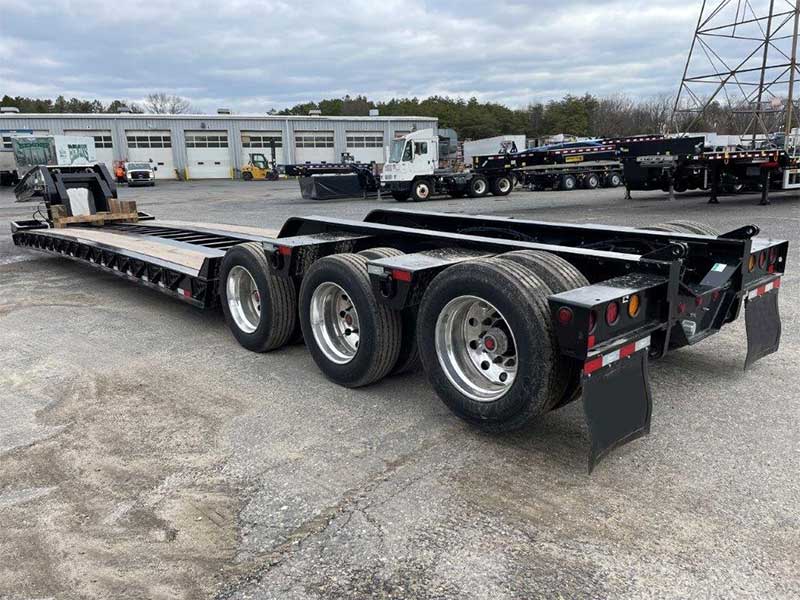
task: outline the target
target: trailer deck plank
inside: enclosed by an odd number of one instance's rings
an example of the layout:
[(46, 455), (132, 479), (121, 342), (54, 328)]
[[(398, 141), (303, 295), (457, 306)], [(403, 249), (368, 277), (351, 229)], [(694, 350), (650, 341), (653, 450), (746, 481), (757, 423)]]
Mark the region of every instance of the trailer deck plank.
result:
[(116, 233), (100, 229), (78, 228), (68, 228), (66, 229), (36, 231), (38, 235), (43, 235), (74, 239), (78, 241), (83, 240), (103, 244), (111, 248), (116, 248), (138, 253), (144, 256), (149, 256), (178, 265), (192, 269), (199, 272), (207, 258), (220, 257), (224, 255), (223, 251), (181, 243), (154, 237)]
[(277, 237), (278, 230), (263, 228), (230, 224), (193, 222), (189, 222), (168, 220), (154, 220), (140, 223), (145, 226), (153, 226), (213, 233), (222, 234), (242, 234), (248, 236), (254, 236), (259, 238), (270, 239)]

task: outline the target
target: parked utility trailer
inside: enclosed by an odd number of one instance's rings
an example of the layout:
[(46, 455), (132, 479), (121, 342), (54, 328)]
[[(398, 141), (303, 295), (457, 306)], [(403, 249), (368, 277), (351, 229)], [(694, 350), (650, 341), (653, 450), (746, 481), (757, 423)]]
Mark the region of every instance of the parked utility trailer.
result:
[(746, 311), (747, 365), (778, 350), (781, 331), (777, 294), (786, 265), (788, 242), (758, 238), (759, 228), (752, 224), (720, 235), (701, 224), (678, 222), (641, 229), (396, 210), (374, 210), (362, 221), (317, 217), (290, 217), (277, 233), (241, 226), (153, 221), (89, 228), (50, 229), (47, 222), (24, 221), (11, 224), (14, 244), (78, 260), (204, 308), (220, 303), (233, 336), (247, 349), (260, 352), (277, 349), (302, 336), (318, 367), (334, 382), (351, 388), (370, 384), (390, 375), (423, 367), (434, 390), (456, 415), (476, 426), (494, 432), (519, 428), (549, 411), (581, 398), (591, 438), (590, 471), (608, 451), (650, 432), (652, 403), (647, 364), (670, 350), (701, 342)]

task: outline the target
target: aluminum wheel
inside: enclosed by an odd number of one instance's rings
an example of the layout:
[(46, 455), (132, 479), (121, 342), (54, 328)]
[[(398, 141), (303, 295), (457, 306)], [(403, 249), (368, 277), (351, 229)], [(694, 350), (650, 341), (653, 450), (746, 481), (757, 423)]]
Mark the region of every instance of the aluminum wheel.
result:
[(327, 282), (318, 286), (313, 292), (310, 303), (310, 322), (313, 335), (318, 347), (329, 360), (338, 364), (345, 364), (351, 361), (357, 353), (360, 339), (358, 314), (347, 292), (337, 284), (331, 282)]
[(487, 183), (482, 178), (474, 183), (473, 188), (474, 192), (478, 195), (482, 195), (486, 193), (487, 187)]
[(499, 191), (503, 194), (510, 193), (512, 186), (510, 179), (506, 178), (501, 178), (498, 182), (497, 186)]
[(513, 333), (502, 315), (494, 306), (482, 299), (474, 296), (461, 296), (452, 300), (443, 308), (436, 322), (435, 345), (439, 362), (451, 383), (464, 395), (478, 402), (492, 402), (505, 394), (514, 382), (517, 372), (517, 359), (516, 344)]
[(260, 295), (254, 279), (249, 271), (244, 267), (237, 265), (230, 270), (226, 283), (227, 301), (231, 315), (237, 327), (242, 331), (249, 334), (255, 332), (261, 321), (261, 304)]

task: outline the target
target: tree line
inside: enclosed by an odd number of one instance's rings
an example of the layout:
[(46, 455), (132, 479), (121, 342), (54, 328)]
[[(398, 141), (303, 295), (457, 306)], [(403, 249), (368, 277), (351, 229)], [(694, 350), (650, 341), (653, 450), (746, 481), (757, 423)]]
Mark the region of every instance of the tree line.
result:
[[(686, 116), (678, 123), (670, 123), (674, 99), (668, 95), (642, 99), (621, 95), (600, 97), (587, 93), (583, 95), (567, 95), (560, 99), (543, 102), (533, 102), (522, 108), (510, 108), (499, 103), (482, 102), (475, 98), (466, 99), (437, 96), (425, 98), (396, 98), (385, 101), (373, 101), (364, 96), (348, 96), (298, 104), (280, 111), (270, 110), (269, 114), (290, 115), (306, 115), (312, 110), (320, 110), (324, 116), (367, 116), (371, 109), (376, 109), (384, 116), (418, 116), (438, 118), (440, 128), (454, 128), (461, 139), (476, 139), (506, 134), (523, 134), (532, 139), (560, 133), (591, 137), (608, 137), (684, 130), (692, 120)], [(14, 106), (24, 113), (93, 113), (116, 112), (124, 105), (135, 113), (182, 114), (194, 112), (190, 100), (158, 91), (150, 95), (140, 104), (119, 99), (106, 104), (96, 100), (59, 97), (54, 100), (4, 95), (0, 101), (0, 106)], [(692, 131), (715, 131), (719, 133), (740, 133), (747, 125), (728, 108), (714, 103), (703, 118), (693, 124)]]
[(105, 105), (97, 99), (91, 100), (72, 98), (68, 99), (63, 96), (59, 96), (55, 99), (42, 99), (17, 96), (3, 95), (0, 101), (0, 107), (17, 107), (21, 113), (66, 113), (73, 114), (96, 113), (115, 113), (125, 106), (133, 113), (174, 114), (185, 114), (193, 111), (190, 101), (182, 97), (161, 92), (156, 92), (146, 96), (141, 104), (125, 100), (114, 100)]

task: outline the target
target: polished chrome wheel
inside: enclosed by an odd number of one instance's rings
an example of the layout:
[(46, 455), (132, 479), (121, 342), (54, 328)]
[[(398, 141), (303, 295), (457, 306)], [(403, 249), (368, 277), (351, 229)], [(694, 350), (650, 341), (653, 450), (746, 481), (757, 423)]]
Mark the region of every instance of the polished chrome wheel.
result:
[(435, 347), (440, 364), (451, 383), (464, 395), (476, 401), (487, 402), (496, 400), (505, 394), (514, 382), (517, 371), (517, 352), (513, 332), (502, 315), (493, 305), (475, 296), (461, 296), (452, 300), (443, 308), (436, 322)]
[(254, 279), (249, 271), (244, 267), (237, 265), (232, 268), (228, 275), (226, 284), (227, 300), (230, 313), (237, 327), (242, 331), (249, 334), (255, 332), (261, 321), (261, 298)]
[(310, 301), (310, 322), (313, 335), (317, 345), (327, 359), (338, 364), (345, 364), (351, 361), (357, 353), (360, 339), (359, 321), (358, 314), (347, 292), (337, 284), (330, 282), (320, 284), (314, 291)]

